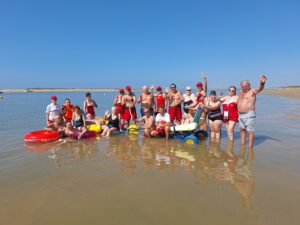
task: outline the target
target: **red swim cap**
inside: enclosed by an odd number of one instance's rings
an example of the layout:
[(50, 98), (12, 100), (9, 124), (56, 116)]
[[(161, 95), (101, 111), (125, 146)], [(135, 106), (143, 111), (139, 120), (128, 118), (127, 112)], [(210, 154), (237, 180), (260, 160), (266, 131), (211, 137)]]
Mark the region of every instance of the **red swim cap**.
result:
[(131, 87), (128, 85), (124, 88), (128, 91), (131, 91)]
[(120, 88), (119, 91), (119, 93), (124, 93), (124, 89), (122, 88)]
[(199, 82), (195, 85), (199, 88), (200, 86), (202, 89), (203, 85), (201, 82)]
[(51, 96), (51, 100), (57, 100), (57, 96)]
[(161, 86), (157, 86), (156, 90), (159, 91), (163, 90), (162, 89), (162, 87)]

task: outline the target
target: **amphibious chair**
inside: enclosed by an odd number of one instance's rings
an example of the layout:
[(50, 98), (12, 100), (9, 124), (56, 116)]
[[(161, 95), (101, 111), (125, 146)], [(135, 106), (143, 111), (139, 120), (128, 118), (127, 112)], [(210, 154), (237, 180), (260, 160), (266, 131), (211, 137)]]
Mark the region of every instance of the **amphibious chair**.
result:
[(178, 125), (170, 127), (172, 137), (177, 140), (183, 141), (184, 142), (188, 144), (198, 144), (199, 142), (199, 138), (203, 137), (207, 137), (208, 135), (207, 131), (203, 130), (200, 129), (198, 125), (199, 124), (201, 115), (203, 110), (201, 108), (197, 108), (195, 115), (193, 119), (193, 122), (189, 124)]

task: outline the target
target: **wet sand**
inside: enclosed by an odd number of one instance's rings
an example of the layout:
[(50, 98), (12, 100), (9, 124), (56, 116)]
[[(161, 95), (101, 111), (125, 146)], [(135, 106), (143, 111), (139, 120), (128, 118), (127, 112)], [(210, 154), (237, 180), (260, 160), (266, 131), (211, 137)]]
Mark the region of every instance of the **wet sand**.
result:
[(283, 87), (285, 88), (268, 89), (264, 90), (263, 93), (266, 94), (280, 96), (282, 96), (290, 98), (295, 98), (300, 99), (300, 87)]

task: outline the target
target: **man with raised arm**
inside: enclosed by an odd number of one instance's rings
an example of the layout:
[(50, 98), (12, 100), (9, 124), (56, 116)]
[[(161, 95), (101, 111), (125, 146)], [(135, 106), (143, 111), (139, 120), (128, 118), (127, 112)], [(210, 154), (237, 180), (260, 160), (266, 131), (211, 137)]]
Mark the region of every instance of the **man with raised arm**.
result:
[(251, 88), (250, 86), (250, 82), (247, 80), (245, 80), (240, 83), (241, 89), (237, 104), (238, 105), (239, 117), (239, 124), (241, 135), (241, 141), (244, 146), (246, 143), (246, 136), (248, 132), (249, 140), (249, 148), (253, 148), (254, 138), (254, 127), (256, 114), (255, 110), (256, 100), (256, 95), (261, 92), (264, 88), (265, 83), (267, 79), (266, 75), (261, 75), (259, 79), (260, 80), (260, 84), (258, 88)]

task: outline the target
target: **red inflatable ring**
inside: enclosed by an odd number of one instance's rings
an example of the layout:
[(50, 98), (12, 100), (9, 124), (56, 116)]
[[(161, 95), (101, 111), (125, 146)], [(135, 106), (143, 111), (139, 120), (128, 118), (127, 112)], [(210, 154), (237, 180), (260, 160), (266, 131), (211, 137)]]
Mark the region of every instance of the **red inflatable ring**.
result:
[(23, 138), (25, 142), (32, 142), (36, 143), (41, 142), (50, 142), (55, 141), (59, 139), (59, 133), (56, 131), (38, 130), (39, 131), (35, 131), (25, 134)]

